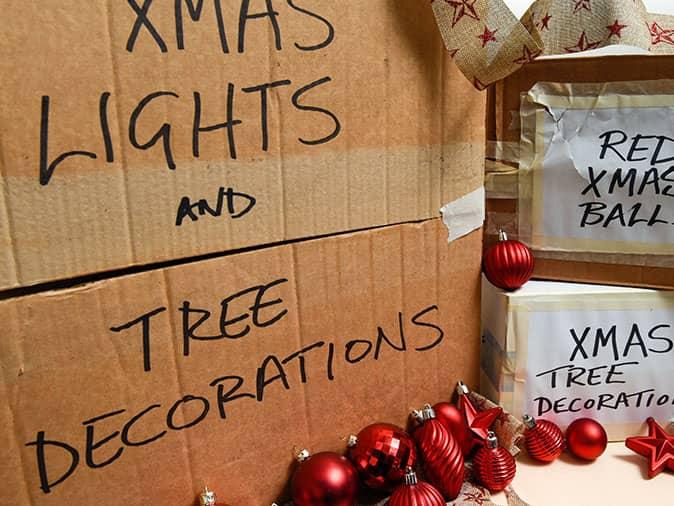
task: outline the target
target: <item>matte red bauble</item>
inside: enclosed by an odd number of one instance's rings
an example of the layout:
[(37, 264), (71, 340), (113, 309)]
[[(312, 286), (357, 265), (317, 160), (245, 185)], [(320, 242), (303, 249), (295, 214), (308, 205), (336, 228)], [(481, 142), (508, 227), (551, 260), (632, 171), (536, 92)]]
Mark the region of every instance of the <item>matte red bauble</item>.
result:
[(200, 494), (199, 498), (200, 502), (200, 506), (228, 506), (223, 503), (217, 503), (216, 496), (214, 492), (205, 487), (203, 492)]
[(322, 452), (311, 456), (306, 450), (302, 450), (297, 457), (300, 463), (293, 476), (291, 484), (292, 498), (295, 506), (351, 506), (355, 505), (358, 489), (358, 474), (349, 460), (342, 456), (331, 452)]
[(386, 423), (376, 423), (366, 427), (359, 432), (357, 436), (350, 436), (348, 443), (349, 448), (348, 456), (358, 472), (364, 484), (372, 489), (389, 489), (399, 484), (405, 475), (405, 468), (415, 466), (417, 456), (415, 443), (408, 433), (398, 426)]
[(607, 446), (607, 434), (603, 426), (594, 420), (589, 418), (580, 418), (571, 423), (566, 430), (566, 435), (567, 447), (571, 453), (580, 458), (587, 460), (594, 460), (603, 454)]
[(416, 475), (410, 467), (405, 474), (404, 483), (400, 485), (395, 489), (388, 502), (388, 506), (445, 506), (446, 502), (440, 492), (429, 483), (419, 482)]
[(477, 481), (491, 491), (496, 492), (504, 490), (512, 481), (516, 472), (516, 466), (514, 457), (505, 449), (498, 445), (498, 441), (494, 433), (490, 432), (484, 446), (478, 450), (473, 459), (473, 471)]
[(523, 420), (525, 426), (525, 430), (524, 434), (528, 453), (532, 458), (541, 462), (550, 462), (559, 457), (563, 450), (565, 445), (564, 436), (560, 428), (555, 424), (547, 420), (536, 420), (532, 417), (525, 414)]
[(424, 473), (429, 482), (439, 490), (445, 499), (452, 500), (458, 496), (462, 488), (465, 472), (463, 454), (454, 436), (436, 419), (435, 413), (429, 404), (421, 410), (413, 411), (413, 415), (421, 425), (413, 432), (413, 436), (418, 446), (421, 456)]
[(463, 414), (455, 405), (445, 402), (441, 402), (433, 406), (436, 415), (436, 419), (445, 426), (454, 437), (459, 445), (464, 456), (468, 455), (471, 451), (473, 447), (473, 439)]
[(508, 291), (513, 291), (518, 289), (522, 286), (531, 278), (534, 268), (534, 258), (530, 249), (522, 242), (515, 240), (509, 240), (503, 231), (499, 231), (499, 242), (489, 248), (483, 258), (483, 270), (488, 280), (494, 285)]

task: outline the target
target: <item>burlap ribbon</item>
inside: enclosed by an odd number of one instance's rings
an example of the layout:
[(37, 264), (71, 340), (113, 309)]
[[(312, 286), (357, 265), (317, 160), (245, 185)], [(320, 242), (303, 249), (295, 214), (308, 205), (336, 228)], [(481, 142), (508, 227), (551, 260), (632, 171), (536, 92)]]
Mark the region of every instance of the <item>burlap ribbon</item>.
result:
[(460, 69), (479, 90), (506, 77), (541, 55), (556, 55), (580, 52), (616, 44), (630, 45), (656, 53), (674, 53), (674, 16), (649, 13), (641, 0), (536, 0), (519, 21), (502, 0), (430, 0), (446, 48)]

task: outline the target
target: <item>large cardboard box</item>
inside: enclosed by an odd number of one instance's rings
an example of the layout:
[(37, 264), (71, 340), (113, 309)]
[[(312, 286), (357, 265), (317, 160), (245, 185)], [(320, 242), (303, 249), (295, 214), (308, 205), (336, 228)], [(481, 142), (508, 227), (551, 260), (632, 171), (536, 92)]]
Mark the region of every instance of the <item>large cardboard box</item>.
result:
[[(526, 222), (531, 220), (533, 200), (542, 201), (550, 220), (555, 220), (550, 195), (542, 196), (542, 184), (536, 185), (523, 176), (522, 168), (528, 164), (526, 153), (530, 150), (531, 132), (522, 133), (522, 105), (528, 92), (538, 83), (539, 91), (553, 86), (539, 83), (568, 83), (557, 87), (571, 94), (572, 99), (557, 101), (566, 103), (587, 98), (594, 106), (590, 114), (604, 120), (600, 110), (609, 106), (600, 95), (630, 97), (618, 88), (628, 88), (617, 84), (605, 84), (599, 92), (586, 83), (615, 83), (634, 82), (631, 93), (637, 93), (637, 88), (659, 88), (658, 93), (672, 95), (671, 84), (661, 80), (674, 78), (674, 56), (605, 56), (601, 57), (543, 59), (526, 66), (490, 89), (488, 100), (488, 118), (487, 135), (489, 142), (487, 166), (487, 245), (495, 241), (498, 229), (505, 229), (513, 239), (521, 232), (532, 230)], [(625, 246), (590, 245), (593, 249), (573, 245), (567, 240), (565, 244), (537, 249), (535, 276), (546, 279), (666, 288), (674, 288), (674, 254), (654, 254), (658, 248), (673, 251), (673, 244), (643, 243), (639, 254), (635, 249), (626, 252)], [(636, 221), (653, 219), (656, 207), (661, 211), (655, 219), (669, 221), (674, 210), (674, 205), (667, 196), (667, 180), (671, 177), (666, 163), (658, 166), (664, 178), (653, 195), (650, 179), (643, 189), (637, 181), (635, 193), (645, 190), (640, 198), (631, 193), (624, 199), (625, 221), (635, 221), (635, 226), (628, 222), (621, 233), (636, 243), (644, 234), (643, 226)], [(622, 188), (628, 195), (628, 170), (642, 170), (645, 163), (636, 163), (637, 155), (622, 163), (617, 153), (614, 160), (596, 160), (595, 170), (622, 168), (620, 185), (615, 185), (616, 193)], [(653, 128), (644, 119), (643, 115), (634, 114), (630, 130), (640, 131), (646, 137)], [(563, 211), (567, 214), (580, 212), (573, 198), (568, 198), (559, 184), (556, 191), (567, 206)], [(555, 161), (558, 166), (573, 164), (580, 173), (588, 168), (571, 153), (566, 161)], [(606, 196), (598, 191), (582, 197), (593, 205), (600, 206)], [(602, 222), (596, 227), (596, 236), (602, 236), (608, 224), (609, 206)], [(669, 146), (665, 146), (660, 153), (663, 160), (672, 154)], [(539, 157), (552, 160), (553, 154), (540, 152)], [(541, 160), (527, 174), (536, 173)], [(551, 145), (547, 138), (538, 148)], [(642, 214), (634, 215), (635, 202)], [(622, 218), (617, 215), (612, 215), (614, 222)], [(626, 100), (619, 107), (627, 109)], [(591, 121), (586, 121), (585, 127), (591, 126)], [(660, 109), (667, 112), (663, 102)], [(608, 121), (606, 129), (613, 128)], [(577, 180), (582, 176), (573, 173)], [(659, 227), (668, 227), (663, 222)]]
[(204, 483), (219, 491), (222, 501), (234, 505), (266, 506), (283, 495), (293, 466), (292, 447), (344, 451), (344, 441), (340, 439), (372, 422), (387, 421), (405, 426), (410, 408), (448, 398), (459, 378), (476, 388), (479, 366), (480, 230), (448, 245), (445, 226), (438, 219), (269, 248), (109, 279), (90, 284), (3, 300), (0, 309), (4, 330), (0, 336), (0, 448), (0, 504), (27, 505), (103, 504), (107, 506), (150, 504), (192, 505)]
[(440, 207), (482, 186), (479, 170), (484, 153), (484, 97), (465, 80), (444, 50), (428, 3), (403, 0), (344, 1), (340, 2), (276, 0), (141, 2), (92, 2), (88, 0), (29, 2), (10, 0), (1, 5), (5, 29), (0, 46), (0, 187), (0, 289), (263, 244), (436, 217)]
[(652, 416), (665, 426), (669, 424), (674, 404), (674, 292), (623, 287), (532, 281), (516, 292), (508, 293), (496, 288), (485, 280), (483, 284), (482, 317), (481, 391), (517, 417), (527, 414), (556, 422), (564, 429), (575, 419), (588, 416), (602, 422), (610, 439), (620, 441), (641, 431), (647, 417)]

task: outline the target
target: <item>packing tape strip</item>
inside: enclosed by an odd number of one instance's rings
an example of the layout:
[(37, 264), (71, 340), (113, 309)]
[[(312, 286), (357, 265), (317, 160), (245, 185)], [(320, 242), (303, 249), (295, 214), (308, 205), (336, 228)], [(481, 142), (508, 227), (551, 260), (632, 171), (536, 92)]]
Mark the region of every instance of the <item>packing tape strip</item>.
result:
[(449, 232), (448, 242), (452, 242), (482, 227), (485, 220), (485, 190), (483, 186), (476, 190), (458, 199), (447, 204), (441, 208), (442, 219)]
[(536, 0), (519, 21), (502, 0), (430, 0), (445, 45), (458, 67), (475, 86), (481, 90), (513, 73), (539, 56), (575, 53), (617, 44), (633, 46), (655, 53), (674, 54), (674, 16), (649, 13), (641, 0)]

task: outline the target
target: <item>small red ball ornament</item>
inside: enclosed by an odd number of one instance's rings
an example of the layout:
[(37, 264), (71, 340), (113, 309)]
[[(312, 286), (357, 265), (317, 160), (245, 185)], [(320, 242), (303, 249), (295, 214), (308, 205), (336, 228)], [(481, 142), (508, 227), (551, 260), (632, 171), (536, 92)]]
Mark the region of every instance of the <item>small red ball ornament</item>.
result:
[(522, 286), (531, 278), (534, 268), (534, 258), (530, 249), (522, 242), (515, 240), (508, 240), (507, 236), (504, 231), (499, 231), (499, 241), (486, 251), (483, 261), (483, 270), (488, 280), (494, 285), (508, 291), (513, 291), (518, 289)]
[(217, 499), (214, 492), (205, 487), (203, 492), (200, 494), (199, 498), (200, 502), (200, 506), (228, 506), (223, 503), (216, 503)]
[(434, 487), (428, 483), (418, 481), (416, 473), (409, 467), (405, 475), (404, 483), (400, 485), (395, 489), (388, 502), (388, 506), (445, 506), (446, 503), (441, 493)]
[(514, 457), (505, 449), (499, 446), (497, 438), (493, 432), (490, 432), (484, 446), (478, 450), (473, 459), (473, 471), (478, 482), (494, 493), (504, 490), (512, 481), (516, 472), (516, 466)]
[(297, 459), (300, 463), (293, 476), (291, 483), (292, 498), (295, 506), (351, 506), (355, 505), (358, 489), (358, 474), (349, 460), (342, 456), (332, 452), (322, 452), (311, 456), (307, 450), (303, 450), (297, 454)]
[(349, 451), (348, 456), (356, 469), (365, 485), (374, 489), (389, 489), (399, 484), (405, 475), (405, 468), (415, 466), (417, 456), (415, 443), (408, 433), (400, 427), (386, 423), (374, 423), (361, 430), (357, 436), (350, 436), (348, 440)]
[(525, 426), (525, 430), (524, 434), (528, 453), (532, 458), (541, 462), (551, 462), (560, 456), (564, 448), (565, 444), (564, 436), (560, 428), (555, 424), (547, 420), (536, 420), (531, 416), (524, 414), (523, 421)]
[(589, 418), (580, 418), (571, 423), (566, 430), (566, 437), (567, 447), (571, 453), (580, 458), (587, 460), (594, 460), (603, 454), (607, 446), (607, 434), (603, 426), (594, 420)]
[(468, 455), (471, 451), (473, 447), (473, 438), (463, 414), (455, 405), (445, 402), (434, 404), (433, 409), (435, 412), (437, 420), (445, 426), (454, 437), (459, 445), (464, 456)]
[(413, 432), (413, 436), (418, 446), (421, 456), (424, 473), (429, 482), (439, 490), (445, 499), (452, 500), (458, 496), (463, 484), (465, 471), (463, 454), (455, 438), (436, 418), (435, 413), (430, 405), (426, 405), (422, 410), (416, 410), (412, 414), (421, 425)]

